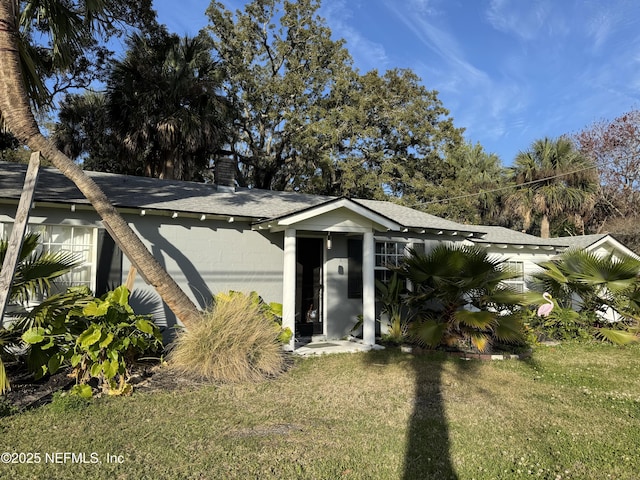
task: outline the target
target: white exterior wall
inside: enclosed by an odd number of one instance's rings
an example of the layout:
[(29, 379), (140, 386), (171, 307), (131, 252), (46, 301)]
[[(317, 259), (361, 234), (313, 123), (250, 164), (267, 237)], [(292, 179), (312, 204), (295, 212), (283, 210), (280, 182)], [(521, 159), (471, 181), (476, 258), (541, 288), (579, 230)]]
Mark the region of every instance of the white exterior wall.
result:
[(490, 255), (498, 258), (502, 261), (509, 261), (522, 262), (524, 267), (525, 287), (527, 290), (529, 280), (532, 275), (540, 270), (539, 263), (550, 260), (559, 253), (555, 250), (532, 249), (527, 247), (521, 248), (517, 248), (510, 246), (505, 248), (501, 248), (496, 246), (491, 246), (486, 248)]

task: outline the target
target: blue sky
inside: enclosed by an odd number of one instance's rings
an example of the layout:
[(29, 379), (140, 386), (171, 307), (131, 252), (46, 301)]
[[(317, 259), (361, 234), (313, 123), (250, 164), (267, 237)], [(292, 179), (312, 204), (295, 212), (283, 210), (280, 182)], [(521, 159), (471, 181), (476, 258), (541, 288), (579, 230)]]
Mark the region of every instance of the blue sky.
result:
[[(464, 127), (467, 141), (482, 143), (487, 151), (498, 154), (505, 165), (510, 164), (518, 151), (527, 149), (535, 139), (576, 132), (600, 120), (613, 118), (633, 108), (640, 108), (640, 1), (633, 0), (323, 0), (320, 15), (325, 18), (335, 38), (344, 38), (357, 67), (363, 72), (376, 68), (381, 72), (396, 67), (412, 69), (422, 78), (425, 87), (438, 91), (440, 99), (453, 116), (456, 126)], [(193, 34), (209, 22), (204, 13), (210, 2), (206, 0), (153, 0), (161, 22), (171, 31), (180, 34)], [(229, 10), (242, 9), (245, 2), (241, 0), (222, 0)]]

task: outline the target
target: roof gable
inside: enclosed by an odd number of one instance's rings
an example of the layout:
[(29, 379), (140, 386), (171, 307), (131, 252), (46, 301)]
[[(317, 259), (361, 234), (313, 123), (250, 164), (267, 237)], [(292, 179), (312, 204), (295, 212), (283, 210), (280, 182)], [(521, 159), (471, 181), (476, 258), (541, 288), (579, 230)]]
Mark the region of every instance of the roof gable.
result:
[(295, 228), (304, 230), (344, 232), (359, 233), (372, 230), (382, 231), (393, 230), (400, 230), (403, 226), (383, 215), (346, 198), (338, 198), (312, 207), (258, 223), (255, 227), (259, 228), (268, 228), (272, 231), (279, 231), (288, 228)]

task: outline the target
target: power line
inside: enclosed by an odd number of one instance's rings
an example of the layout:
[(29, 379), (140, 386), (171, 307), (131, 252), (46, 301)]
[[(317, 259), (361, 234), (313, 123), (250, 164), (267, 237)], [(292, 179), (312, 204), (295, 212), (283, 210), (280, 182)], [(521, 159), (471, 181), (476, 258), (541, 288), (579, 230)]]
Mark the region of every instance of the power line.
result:
[(513, 188), (517, 188), (554, 179), (597, 168), (594, 164), (593, 166), (586, 167), (576, 170), (536, 180), (533, 180), (519, 184), (511, 185), (494, 189), (481, 191), (476, 193), (467, 194), (441, 199), (421, 202), (407, 206), (411, 208), (418, 206), (445, 202), (460, 199), (478, 196), (484, 194), (507, 190)]

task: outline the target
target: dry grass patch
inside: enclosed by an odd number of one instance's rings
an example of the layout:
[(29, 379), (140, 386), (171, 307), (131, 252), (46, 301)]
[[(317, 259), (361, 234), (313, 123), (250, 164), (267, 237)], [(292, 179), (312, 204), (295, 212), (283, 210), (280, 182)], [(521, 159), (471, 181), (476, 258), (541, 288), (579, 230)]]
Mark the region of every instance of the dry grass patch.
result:
[(168, 356), (168, 361), (172, 369), (187, 376), (219, 382), (233, 382), (256, 381), (282, 373), (285, 365), (284, 355), (281, 344), (278, 340), (279, 330), (274, 328), (274, 322), (267, 317), (261, 307), (252, 297), (240, 293), (229, 296), (220, 296), (212, 307), (203, 313), (199, 322), (179, 335), (172, 346)]

